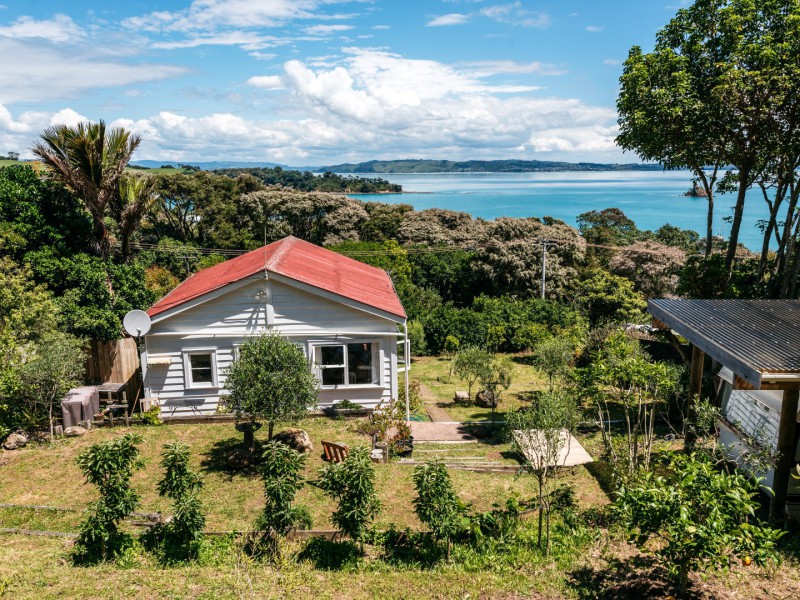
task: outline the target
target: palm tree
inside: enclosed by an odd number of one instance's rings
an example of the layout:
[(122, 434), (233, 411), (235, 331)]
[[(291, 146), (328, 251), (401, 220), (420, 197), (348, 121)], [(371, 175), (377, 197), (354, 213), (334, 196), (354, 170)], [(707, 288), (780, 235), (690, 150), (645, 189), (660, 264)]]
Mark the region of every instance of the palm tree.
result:
[(47, 128), (41, 135), (41, 140), (34, 144), (33, 153), (49, 167), (53, 177), (59, 180), (82, 199), (93, 219), (96, 248), (99, 255), (107, 259), (111, 250), (109, 233), (104, 220), (110, 204), (119, 193), (119, 181), (133, 153), (142, 140), (139, 136), (118, 127), (108, 130), (102, 120), (98, 123), (84, 122), (73, 127), (62, 125)]
[(130, 241), (133, 234), (136, 230), (145, 214), (160, 197), (156, 190), (156, 179), (150, 176), (126, 174), (119, 179), (119, 194), (111, 200), (111, 213), (118, 225), (120, 240), (121, 255), (124, 261), (130, 257)]

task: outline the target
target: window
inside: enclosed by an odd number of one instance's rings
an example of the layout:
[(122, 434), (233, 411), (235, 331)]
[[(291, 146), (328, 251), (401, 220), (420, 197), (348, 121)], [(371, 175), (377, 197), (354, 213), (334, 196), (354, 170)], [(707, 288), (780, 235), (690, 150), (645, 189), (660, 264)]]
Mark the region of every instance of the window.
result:
[(217, 382), (216, 356), (214, 351), (210, 350), (199, 350), (184, 353), (184, 363), (185, 383), (187, 388), (200, 388), (217, 387)]
[(354, 385), (379, 385), (376, 366), (378, 362), (377, 357), (377, 344), (368, 342), (354, 343), (331, 345), (319, 345), (314, 347), (314, 361), (322, 387), (330, 387)]

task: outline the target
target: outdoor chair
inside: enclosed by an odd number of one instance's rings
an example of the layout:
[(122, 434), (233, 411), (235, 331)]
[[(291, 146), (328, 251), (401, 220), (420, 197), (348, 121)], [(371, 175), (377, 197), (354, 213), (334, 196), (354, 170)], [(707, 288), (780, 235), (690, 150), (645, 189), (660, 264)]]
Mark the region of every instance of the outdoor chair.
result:
[(349, 449), (346, 444), (330, 442), (322, 440), (321, 442), (326, 460), (332, 463), (338, 463), (343, 461), (349, 454)]

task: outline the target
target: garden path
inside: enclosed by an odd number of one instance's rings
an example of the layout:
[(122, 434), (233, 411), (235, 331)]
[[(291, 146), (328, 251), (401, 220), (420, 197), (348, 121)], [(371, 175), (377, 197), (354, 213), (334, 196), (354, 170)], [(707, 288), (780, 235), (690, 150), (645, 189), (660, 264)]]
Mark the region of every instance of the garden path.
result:
[(420, 395), (423, 401), (426, 411), (433, 422), (452, 422), (452, 419), (445, 409), (442, 408), (436, 404), (436, 397), (425, 384), (420, 384)]

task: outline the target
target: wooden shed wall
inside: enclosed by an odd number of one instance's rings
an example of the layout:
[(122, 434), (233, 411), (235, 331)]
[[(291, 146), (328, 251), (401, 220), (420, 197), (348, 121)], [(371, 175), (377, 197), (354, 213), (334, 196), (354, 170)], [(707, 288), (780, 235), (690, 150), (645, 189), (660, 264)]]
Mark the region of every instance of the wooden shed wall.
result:
[(126, 383), (125, 391), (129, 402), (132, 405), (140, 389), (139, 364), (139, 357), (135, 338), (125, 338), (106, 342), (100, 341), (89, 341), (87, 349), (86, 375), (85, 379), (87, 384), (98, 384), (107, 382)]

